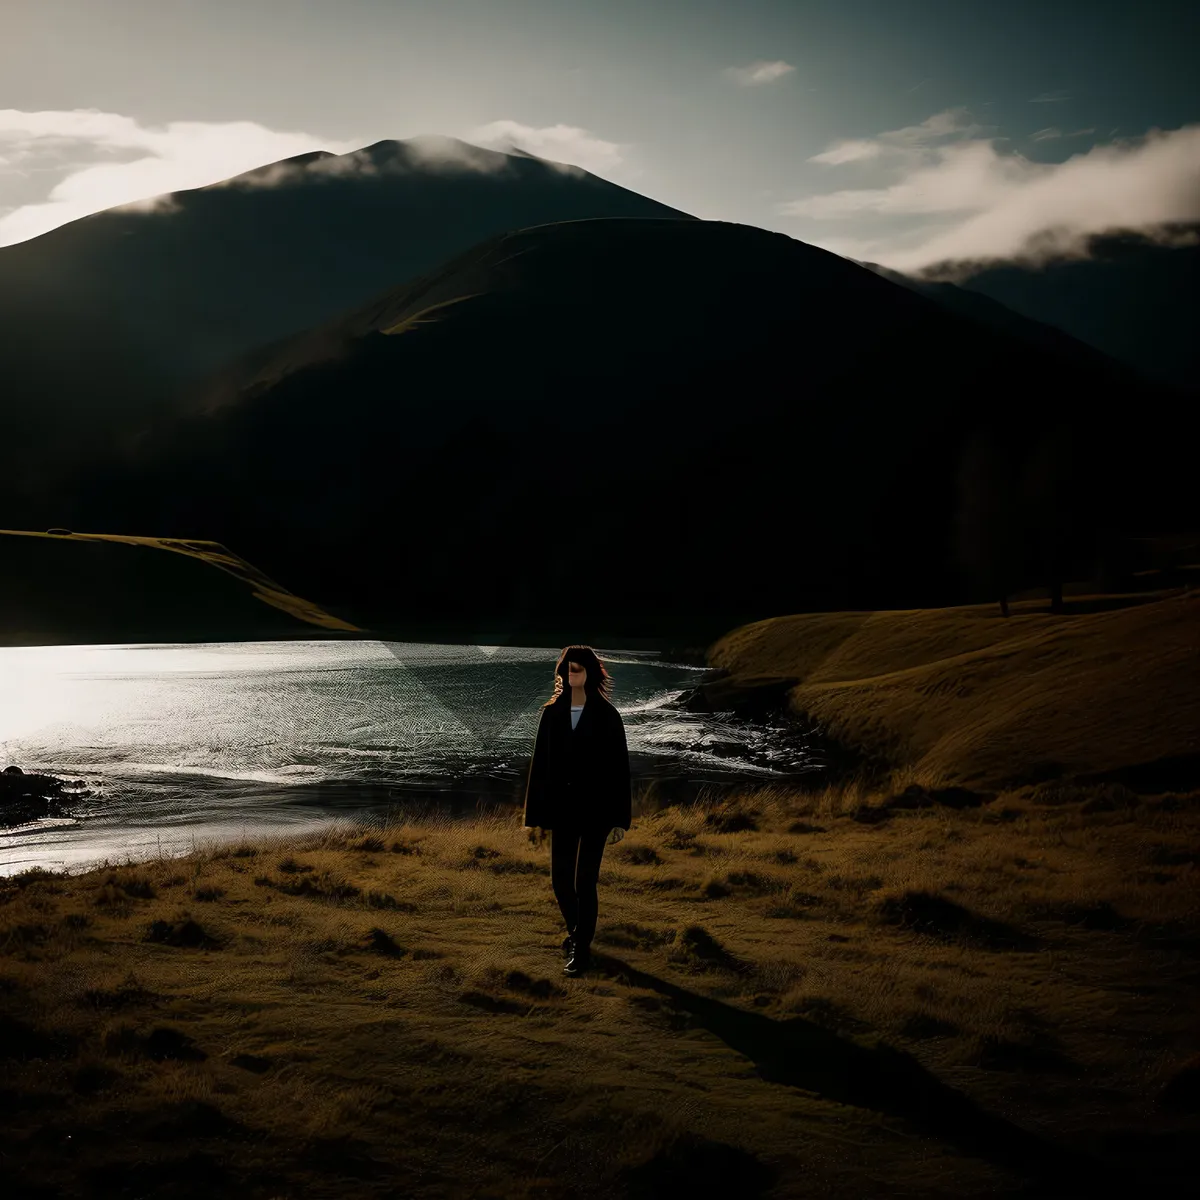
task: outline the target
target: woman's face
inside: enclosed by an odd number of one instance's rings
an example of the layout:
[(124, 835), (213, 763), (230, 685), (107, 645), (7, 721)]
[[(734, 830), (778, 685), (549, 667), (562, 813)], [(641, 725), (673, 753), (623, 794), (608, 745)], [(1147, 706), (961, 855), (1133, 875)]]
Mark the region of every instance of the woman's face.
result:
[(583, 687), (586, 681), (587, 675), (585, 667), (578, 663), (571, 661), (568, 665), (568, 679), (570, 687)]

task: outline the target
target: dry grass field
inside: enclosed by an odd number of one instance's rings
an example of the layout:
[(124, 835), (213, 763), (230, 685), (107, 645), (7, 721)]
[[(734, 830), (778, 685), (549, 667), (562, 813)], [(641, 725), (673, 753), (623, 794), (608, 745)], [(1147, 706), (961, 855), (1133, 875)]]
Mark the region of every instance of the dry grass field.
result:
[(1063, 614), (1048, 613), (1045, 601), (1021, 601), (1005, 619), (995, 605), (894, 612), (803, 614), (754, 623), (731, 632), (708, 649), (710, 665), (731, 669), (735, 677), (765, 675), (793, 676), (799, 681), (789, 697), (792, 710), (809, 714), (834, 736), (861, 754), (953, 783), (987, 788), (1085, 775), (1200, 782), (1200, 592), (1179, 590), (1156, 596), (1074, 597)]
[(433, 817), (197, 851), (185, 858), (106, 866), (72, 878), (34, 871), (0, 882), (0, 1177), (5, 1197), (142, 1196), (352, 1197), (953, 1196), (1079, 1195), (1111, 1187), (1173, 1195), (1195, 1176), (1200, 1115), (1200, 785), (1186, 782), (1197, 697), (1195, 598), (1175, 597), (1135, 607), (1052, 617), (987, 618), (982, 610), (789, 617), (732, 632), (710, 655), (737, 674), (796, 674), (791, 701), (876, 758), (870, 771), (810, 790), (765, 788), (651, 812), (637, 801), (630, 835), (604, 852), (594, 970), (576, 980), (562, 976), (561, 921), (550, 889), (548, 845), (522, 833), (520, 814), (462, 822)]

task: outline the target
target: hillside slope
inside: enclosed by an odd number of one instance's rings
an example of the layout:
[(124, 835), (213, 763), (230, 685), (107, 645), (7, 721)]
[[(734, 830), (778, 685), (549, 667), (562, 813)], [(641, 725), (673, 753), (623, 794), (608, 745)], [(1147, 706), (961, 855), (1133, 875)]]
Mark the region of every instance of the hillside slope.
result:
[(721, 624), (797, 609), (948, 603), (967, 586), (994, 587), (983, 566), (1002, 556), (1008, 584), (1093, 567), (1100, 534), (1177, 514), (1189, 497), (1171, 457), (1182, 452), (1170, 396), (1086, 346), (1036, 345), (953, 311), (833, 254), (751, 226), (699, 221), (593, 220), (549, 224), (503, 235), (305, 335), (265, 348), (229, 372), (198, 415), (161, 425), (118, 466), (101, 465), (52, 520), (181, 533), (220, 541), (364, 626), (471, 613), (489, 623), (566, 616), (643, 636), (668, 636), (682, 594), (691, 614)]
[(864, 264), (946, 303), (963, 306), (994, 305), (993, 313), (1014, 312), (1082, 341), (1162, 383), (1181, 389), (1195, 397), (1200, 389), (1200, 346), (1194, 332), (1200, 321), (1200, 224), (1177, 223), (1164, 229), (1160, 238), (1152, 231), (1116, 231), (1090, 236), (1079, 257), (1058, 256), (942, 262), (907, 277), (873, 264)]
[[(428, 271), (485, 238), (519, 226), (583, 217), (656, 217), (688, 220), (688, 215), (587, 173), (523, 154), (491, 152), (451, 138), (416, 138), (405, 141), (382, 141), (345, 155), (315, 152), (252, 170), (222, 182), (158, 197), (154, 205), (123, 206), (82, 218), (25, 242), (0, 248), (0, 363), (10, 462), (3, 484), (42, 497), (52, 495), (59, 476), (180, 402), (178, 393), (253, 346), (325, 321), (378, 292)], [(30, 507), (20, 514), (10, 506), (10, 522), (47, 523)]]
[(1050, 783), (1079, 776), (1109, 778), (1139, 789), (1186, 789), (1200, 784), (1200, 674), (1195, 670), (1200, 597), (1192, 591), (1127, 606), (1059, 614), (1024, 610), (1005, 620), (993, 606), (893, 612), (798, 614), (755, 623), (729, 632), (709, 648), (708, 661), (736, 677), (793, 676), (787, 702), (794, 713), (805, 713), (854, 750), (937, 783), (996, 789)]

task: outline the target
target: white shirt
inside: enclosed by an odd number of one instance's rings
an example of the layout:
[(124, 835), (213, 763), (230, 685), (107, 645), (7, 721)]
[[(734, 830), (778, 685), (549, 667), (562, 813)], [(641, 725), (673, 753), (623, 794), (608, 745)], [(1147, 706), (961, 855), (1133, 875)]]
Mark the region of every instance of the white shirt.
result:
[[(573, 731), (576, 728), (579, 718), (584, 706), (585, 705), (571, 705), (571, 725)], [(622, 839), (624, 835), (624, 830), (619, 827), (614, 827), (607, 838), (608, 844), (614, 844)]]

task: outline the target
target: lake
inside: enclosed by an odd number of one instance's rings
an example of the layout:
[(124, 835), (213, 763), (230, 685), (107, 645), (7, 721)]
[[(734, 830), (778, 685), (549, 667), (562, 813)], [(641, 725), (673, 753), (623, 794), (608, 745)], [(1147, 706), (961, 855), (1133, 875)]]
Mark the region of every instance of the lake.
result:
[[(321, 827), (333, 819), (377, 820), (434, 807), (465, 817), (507, 806), (518, 824), (540, 706), (552, 695), (558, 648), (465, 646), (356, 640), (24, 647), (0, 648), (0, 769), (10, 764), (83, 783), (58, 813), (19, 820), (11, 810), (0, 830), (0, 876), (34, 867), (72, 872), (111, 862), (187, 853), (198, 845)], [(791, 779), (821, 766), (796, 731), (723, 715), (689, 714), (671, 705), (704, 671), (702, 667), (663, 660), (654, 652), (596, 650), (614, 681), (611, 696), (625, 723), (635, 788), (652, 779), (714, 784)]]

